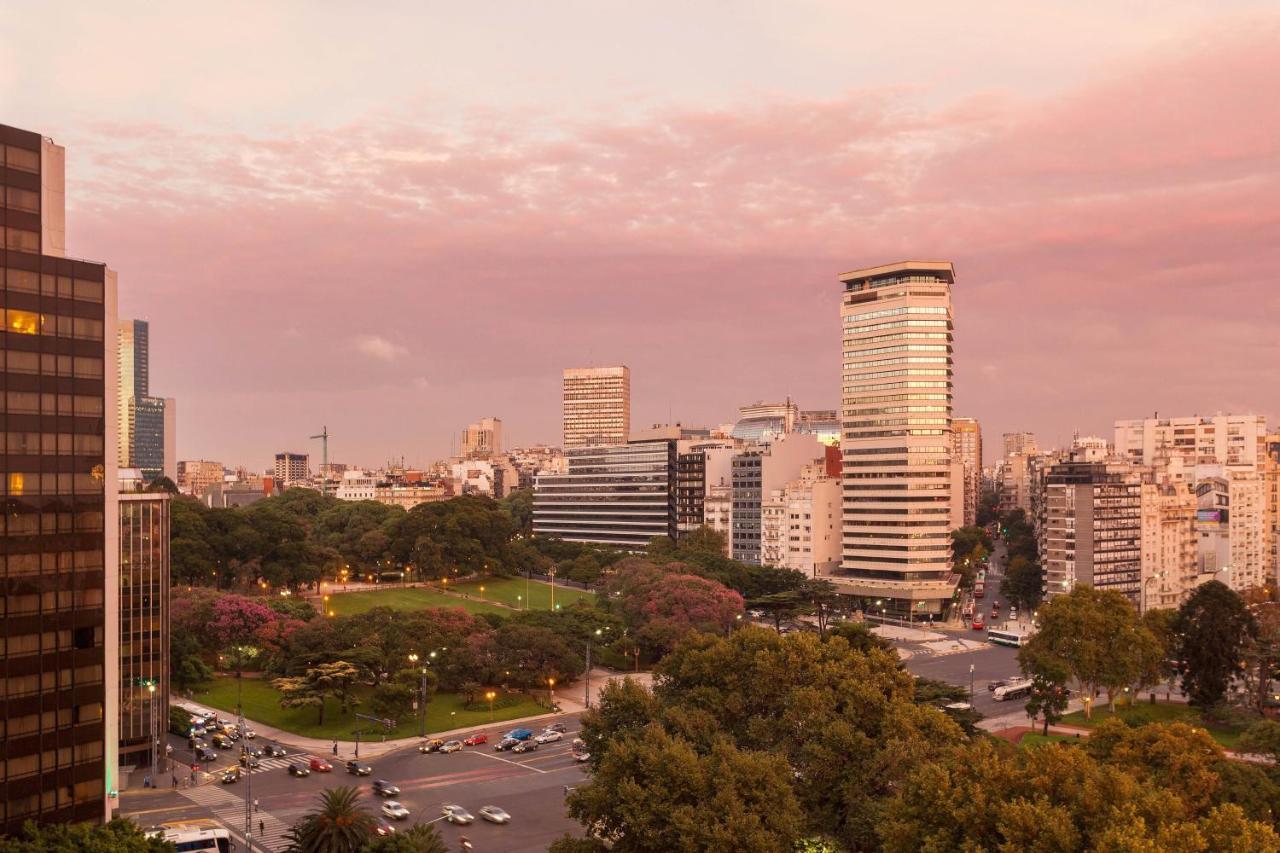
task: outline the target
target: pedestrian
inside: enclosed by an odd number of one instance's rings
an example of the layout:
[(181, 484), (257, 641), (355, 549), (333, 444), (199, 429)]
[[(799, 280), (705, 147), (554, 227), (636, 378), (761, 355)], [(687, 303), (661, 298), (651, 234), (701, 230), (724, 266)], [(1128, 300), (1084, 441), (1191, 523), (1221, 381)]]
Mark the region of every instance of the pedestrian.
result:
[(260, 809), (260, 805), (259, 801), (256, 797), (253, 802), (254, 812), (257, 813)]
[(265, 826), (264, 821), (260, 819), (258, 824), (259, 826), (259, 832), (260, 836), (265, 836)]
[(333, 755), (336, 757), (338, 754), (338, 745), (335, 739), (332, 747)]
[(176, 776), (176, 774), (172, 774), (172, 785), (175, 789), (178, 785), (178, 780)]

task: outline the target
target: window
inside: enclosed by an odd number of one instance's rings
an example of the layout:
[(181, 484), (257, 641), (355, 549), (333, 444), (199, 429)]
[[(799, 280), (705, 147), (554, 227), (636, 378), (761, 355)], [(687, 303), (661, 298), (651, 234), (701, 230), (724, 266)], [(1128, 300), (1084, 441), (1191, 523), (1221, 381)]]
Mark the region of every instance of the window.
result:
[(5, 248), (11, 251), (16, 251), (32, 253), (40, 253), (40, 236), (38, 232), (15, 228), (5, 228)]
[(6, 309), (5, 314), (5, 327), (8, 332), (20, 334), (35, 335), (40, 334), (45, 322), (44, 316), (34, 312), (11, 309)]
[(40, 198), (39, 193), (14, 187), (8, 187), (4, 199), (5, 206), (12, 209), (35, 213), (40, 213)]
[(4, 146), (5, 164), (10, 168), (31, 173), (39, 173), (40, 167), (40, 152), (14, 146)]

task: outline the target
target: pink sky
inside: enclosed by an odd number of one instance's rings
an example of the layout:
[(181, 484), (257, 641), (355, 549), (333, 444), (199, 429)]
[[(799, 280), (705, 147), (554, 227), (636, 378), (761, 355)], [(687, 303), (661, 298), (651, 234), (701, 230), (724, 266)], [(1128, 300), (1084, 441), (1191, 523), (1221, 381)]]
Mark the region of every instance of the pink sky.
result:
[[(1049, 11), (1024, 2), (989, 3), (979, 19), (944, 1), (887, 12), (877, 3), (511, 4), (468, 13), (449, 3), (381, 7), (229, 4), (158, 19), (142, 4), (92, 11), (43, 3), (0, 33), (0, 121), (44, 132), (68, 148), (70, 253), (105, 260), (120, 271), (122, 313), (152, 321), (152, 392), (179, 398), (179, 455), (262, 467), (275, 450), (309, 448), (308, 436), (329, 425), (333, 459), (367, 465), (403, 455), (420, 464), (447, 453), (463, 425), (487, 414), (503, 418), (509, 443), (559, 442), (559, 371), (566, 366), (625, 363), (632, 368), (634, 421), (730, 422), (741, 403), (789, 395), (805, 407), (836, 407), (839, 393), (839, 271), (908, 257), (952, 259), (956, 265), (957, 413), (980, 418), (991, 449), (1005, 430), (1033, 429), (1047, 445), (1068, 441), (1073, 430), (1110, 436), (1114, 418), (1233, 411), (1280, 415), (1279, 270), (1280, 266), (1280, 15), (1266, 2), (1158, 4), (1122, 1)], [(65, 40), (36, 35), (60, 26)]]

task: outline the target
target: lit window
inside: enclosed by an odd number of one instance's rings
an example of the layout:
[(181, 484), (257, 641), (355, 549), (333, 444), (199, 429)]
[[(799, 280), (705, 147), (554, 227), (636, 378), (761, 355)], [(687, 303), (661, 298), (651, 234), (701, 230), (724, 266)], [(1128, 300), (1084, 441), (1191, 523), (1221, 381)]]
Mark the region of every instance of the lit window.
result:
[(43, 324), (43, 317), (37, 313), (10, 309), (5, 311), (6, 317), (6, 330), (13, 333), (33, 335), (39, 334)]

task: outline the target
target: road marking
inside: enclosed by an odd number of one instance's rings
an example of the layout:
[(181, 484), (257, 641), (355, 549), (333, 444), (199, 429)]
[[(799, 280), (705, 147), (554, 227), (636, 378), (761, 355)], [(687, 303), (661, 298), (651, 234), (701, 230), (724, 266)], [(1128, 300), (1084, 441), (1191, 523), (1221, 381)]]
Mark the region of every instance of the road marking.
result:
[(497, 755), (492, 755), (488, 753), (477, 753), (489, 758), (538, 773), (547, 773), (548, 771), (535, 767)]

